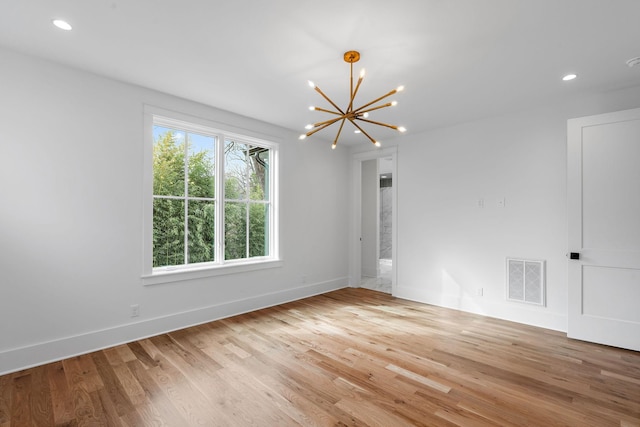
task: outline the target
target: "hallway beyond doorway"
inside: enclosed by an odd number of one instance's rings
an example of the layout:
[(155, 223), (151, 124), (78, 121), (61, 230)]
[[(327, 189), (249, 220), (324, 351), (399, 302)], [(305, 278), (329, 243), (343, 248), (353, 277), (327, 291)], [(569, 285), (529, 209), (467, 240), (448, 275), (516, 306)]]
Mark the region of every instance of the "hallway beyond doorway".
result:
[(360, 287), (372, 290), (383, 292), (388, 294), (392, 294), (392, 283), (391, 279), (392, 265), (392, 259), (379, 259), (379, 270), (378, 277), (369, 277), (363, 276)]

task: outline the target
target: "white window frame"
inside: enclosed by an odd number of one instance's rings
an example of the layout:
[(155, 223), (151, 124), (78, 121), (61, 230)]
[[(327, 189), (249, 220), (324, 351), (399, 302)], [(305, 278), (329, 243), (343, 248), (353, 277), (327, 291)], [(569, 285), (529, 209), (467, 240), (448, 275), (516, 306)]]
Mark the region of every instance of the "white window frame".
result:
[[(270, 137), (265, 137), (246, 130), (221, 125), (205, 119), (146, 105), (144, 111), (143, 219), (143, 270), (141, 278), (144, 285), (149, 285), (180, 281), (279, 267), (283, 264), (279, 254), (279, 205), (278, 200), (279, 178), (279, 144)], [(215, 198), (216, 202), (216, 221), (224, 221), (224, 150), (225, 140), (232, 139), (241, 143), (264, 147), (270, 149), (270, 202), (272, 206), (269, 222), (269, 256), (228, 260), (224, 260), (224, 233), (217, 232), (215, 236), (216, 261), (154, 268), (153, 259), (153, 125), (158, 125), (214, 137), (216, 138), (216, 177), (223, 177), (216, 180)]]

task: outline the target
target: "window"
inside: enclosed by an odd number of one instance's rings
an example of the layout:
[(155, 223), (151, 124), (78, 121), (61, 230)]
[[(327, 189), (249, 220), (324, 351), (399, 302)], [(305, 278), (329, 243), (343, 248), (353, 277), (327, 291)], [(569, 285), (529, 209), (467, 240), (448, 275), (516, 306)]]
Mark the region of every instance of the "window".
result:
[(192, 122), (150, 114), (147, 121), (151, 129), (151, 144), (147, 144), (147, 161), (150, 165), (151, 183), (146, 190), (152, 193), (150, 206), (145, 209), (145, 234), (145, 278), (169, 273), (221, 269), (219, 267), (267, 264), (277, 260), (275, 188), (277, 144), (271, 142), (220, 130), (204, 124), (199, 120)]

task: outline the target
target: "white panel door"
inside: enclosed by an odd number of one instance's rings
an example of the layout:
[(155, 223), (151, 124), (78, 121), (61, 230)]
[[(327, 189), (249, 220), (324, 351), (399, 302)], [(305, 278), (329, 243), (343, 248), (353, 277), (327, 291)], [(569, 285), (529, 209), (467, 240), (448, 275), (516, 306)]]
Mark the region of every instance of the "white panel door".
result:
[(613, 113), (568, 120), (568, 194), (569, 250), (579, 255), (579, 259), (569, 259), (569, 299), (568, 336), (572, 338), (640, 351), (640, 108)]

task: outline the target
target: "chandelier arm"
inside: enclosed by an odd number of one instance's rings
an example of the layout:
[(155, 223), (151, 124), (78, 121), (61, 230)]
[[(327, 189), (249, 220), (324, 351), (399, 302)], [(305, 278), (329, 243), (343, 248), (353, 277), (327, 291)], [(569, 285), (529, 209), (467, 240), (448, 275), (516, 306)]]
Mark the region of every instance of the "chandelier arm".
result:
[(342, 119), (346, 119), (344, 115), (340, 116), (340, 117), (324, 121), (315, 123), (313, 125), (314, 128), (321, 126), (331, 125), (332, 124)]
[(370, 108), (363, 110), (357, 110), (357, 115), (358, 117), (365, 113), (388, 107), (393, 106), (393, 103), (387, 103), (382, 105), (381, 105)]
[(395, 89), (386, 94), (362, 106), (355, 110), (353, 111), (357, 113), (358, 113), (365, 108), (380, 101), (381, 100), (398, 92), (398, 91), (399, 90)]
[(354, 121), (356, 119), (349, 119), (352, 124), (357, 128), (359, 129), (361, 133), (365, 135), (374, 145), (379, 146), (379, 143), (375, 140), (361, 127)]
[(332, 145), (332, 149), (336, 149), (335, 148), (337, 145), (338, 140), (344, 125), (346, 119), (343, 118), (341, 123), (334, 141)]
[(361, 118), (357, 118), (357, 120), (358, 120), (386, 127), (396, 130), (398, 130), (398, 126), (388, 124), (380, 122), (374, 121), (367, 119)]
[(337, 115), (339, 115), (343, 116), (345, 114), (342, 114), (342, 113), (330, 110), (319, 107), (313, 107), (314, 111), (320, 111)]
[(337, 119), (319, 127), (316, 129), (312, 130), (305, 134), (306, 136), (307, 137), (312, 135), (317, 132), (330, 126), (337, 121), (341, 119), (339, 118)]
[(316, 85), (314, 89), (322, 96), (338, 111), (343, 115), (345, 114), (331, 99), (326, 96), (318, 86), (317, 87)]

